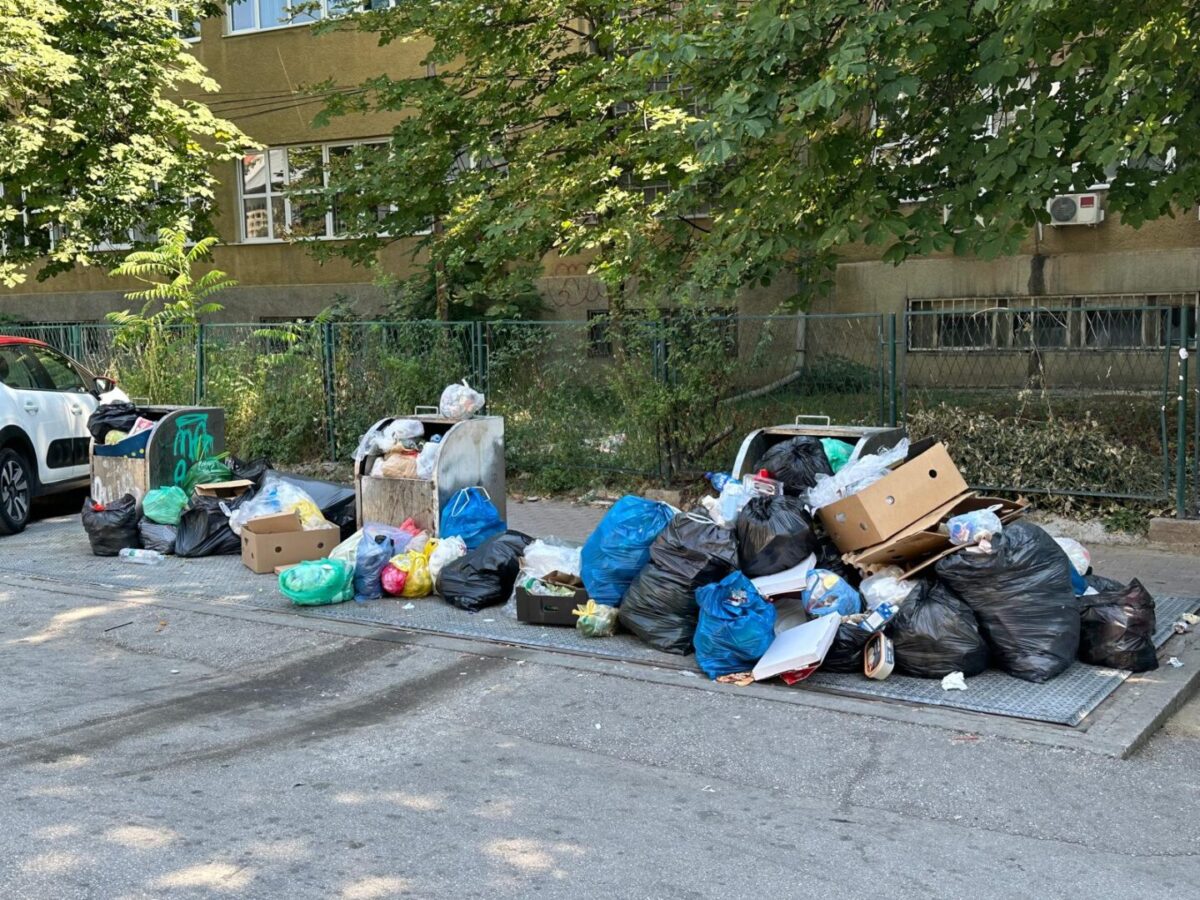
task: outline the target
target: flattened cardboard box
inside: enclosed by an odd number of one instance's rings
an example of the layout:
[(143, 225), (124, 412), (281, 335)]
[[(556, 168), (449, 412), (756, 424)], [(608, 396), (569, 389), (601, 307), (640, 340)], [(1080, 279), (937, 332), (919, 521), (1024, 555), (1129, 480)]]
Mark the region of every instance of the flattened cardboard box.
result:
[(975, 510), (999, 506), (997, 514), (1004, 525), (1024, 515), (1029, 503), (1022, 498), (1015, 501), (992, 497), (982, 497), (973, 491), (948, 502), (891, 538), (875, 546), (843, 555), (843, 560), (868, 575), (888, 566), (895, 565), (904, 570), (903, 578), (910, 578), (942, 558), (962, 548), (950, 543), (948, 536), (939, 530), (939, 525), (951, 517)]
[(968, 492), (968, 486), (951, 459), (945, 446), (939, 443), (895, 469), (882, 479), (859, 492), (820, 509), (819, 516), (827, 532), (837, 548), (844, 553), (871, 547), (892, 537), (938, 508)]
[(253, 487), (253, 482), (243, 479), (229, 481), (200, 484), (196, 485), (195, 494), (202, 496), (214, 497), (221, 499), (234, 499), (240, 496)]
[(253, 518), (246, 523), (242, 532), (242, 562), (257, 574), (272, 573), (279, 567), (306, 561), (326, 558), (340, 541), (340, 529), (334, 525), (312, 530), (303, 530), (299, 514), (291, 513)]

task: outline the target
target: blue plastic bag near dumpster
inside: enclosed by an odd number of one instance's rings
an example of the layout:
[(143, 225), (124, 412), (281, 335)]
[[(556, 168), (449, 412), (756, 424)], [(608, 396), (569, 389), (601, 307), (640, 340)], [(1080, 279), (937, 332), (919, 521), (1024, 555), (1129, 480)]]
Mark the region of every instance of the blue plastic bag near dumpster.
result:
[(505, 531), (506, 525), (483, 487), (468, 487), (456, 492), (442, 512), (438, 538), (460, 536), (469, 550), (474, 550), (490, 538)]
[(696, 598), (701, 611), (694, 639), (697, 664), (713, 680), (723, 675), (749, 671), (758, 661), (774, 641), (775, 608), (763, 598), (743, 573), (735, 571), (720, 582), (697, 589)]
[(382, 574), (384, 569), (396, 552), (391, 530), (367, 524), (363, 530), (363, 536), (357, 547), (353, 580), (354, 599), (359, 602), (383, 598)]
[(651, 544), (671, 521), (676, 512), (667, 504), (627, 494), (615, 503), (586, 542), (582, 550), (581, 576), (589, 597), (603, 604), (618, 607), (625, 592), (649, 560)]

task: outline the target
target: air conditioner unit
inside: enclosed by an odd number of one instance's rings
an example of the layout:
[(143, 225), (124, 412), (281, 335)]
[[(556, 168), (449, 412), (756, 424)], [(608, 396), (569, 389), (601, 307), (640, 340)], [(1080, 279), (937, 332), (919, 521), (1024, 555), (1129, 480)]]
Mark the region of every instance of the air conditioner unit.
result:
[(1078, 225), (1097, 225), (1104, 221), (1105, 215), (1102, 206), (1102, 195), (1098, 193), (1077, 193), (1060, 195), (1049, 200), (1046, 205), (1053, 226)]

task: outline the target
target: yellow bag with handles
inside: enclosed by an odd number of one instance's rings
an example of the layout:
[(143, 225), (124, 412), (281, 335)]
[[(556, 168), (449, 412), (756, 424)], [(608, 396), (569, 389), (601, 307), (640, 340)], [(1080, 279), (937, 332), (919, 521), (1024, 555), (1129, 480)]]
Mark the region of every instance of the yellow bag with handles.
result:
[(428, 558), (424, 552), (408, 551), (392, 558), (389, 564), (406, 573), (407, 576), (401, 596), (408, 598), (418, 598), (430, 595), (433, 590), (433, 580), (429, 570)]

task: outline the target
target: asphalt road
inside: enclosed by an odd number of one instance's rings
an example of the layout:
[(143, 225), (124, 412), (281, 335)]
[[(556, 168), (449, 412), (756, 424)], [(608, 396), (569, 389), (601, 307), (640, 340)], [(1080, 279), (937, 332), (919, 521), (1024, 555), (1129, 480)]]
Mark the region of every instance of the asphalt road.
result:
[(33, 582), (0, 590), (0, 727), (0, 893), (13, 898), (212, 897), (617, 897), (621, 898), (988, 897), (1194, 898), (1200, 879), (1200, 724), (1194, 705), (1128, 761), (913, 725), (518, 661), (323, 633), (304, 621), (264, 624), (122, 600), (74, 597)]

